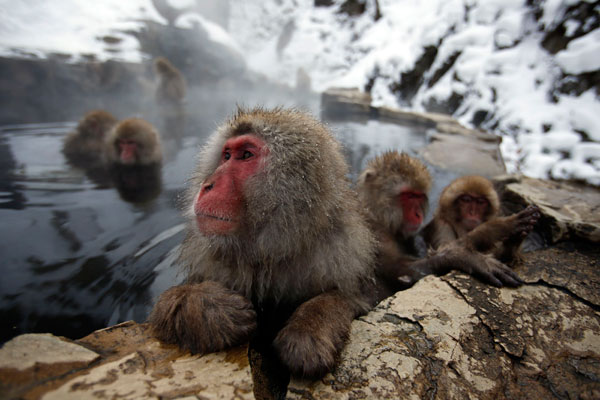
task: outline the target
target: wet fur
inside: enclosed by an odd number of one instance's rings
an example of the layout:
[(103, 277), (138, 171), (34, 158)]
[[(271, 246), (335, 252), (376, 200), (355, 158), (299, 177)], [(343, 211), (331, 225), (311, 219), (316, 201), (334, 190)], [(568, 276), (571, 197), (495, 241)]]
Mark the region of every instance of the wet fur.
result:
[(69, 162), (75, 166), (85, 168), (91, 168), (101, 166), (104, 160), (103, 156), (106, 136), (112, 127), (117, 123), (117, 119), (113, 115), (106, 111), (102, 110), (94, 110), (87, 113), (79, 122), (75, 130), (66, 136), (63, 147), (63, 153)]
[(118, 140), (131, 140), (137, 142), (137, 149), (135, 165), (148, 165), (162, 162), (162, 151), (159, 134), (153, 126), (148, 122), (139, 118), (129, 118), (120, 122), (110, 131), (106, 140), (105, 149), (106, 160), (108, 164), (121, 164), (120, 151), (118, 145)]

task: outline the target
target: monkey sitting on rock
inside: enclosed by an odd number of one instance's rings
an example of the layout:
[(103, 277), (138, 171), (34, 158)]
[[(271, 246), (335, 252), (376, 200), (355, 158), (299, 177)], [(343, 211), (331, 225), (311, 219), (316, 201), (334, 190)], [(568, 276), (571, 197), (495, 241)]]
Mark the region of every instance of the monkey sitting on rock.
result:
[(463, 246), (471, 251), (486, 253), (503, 262), (513, 266), (521, 257), (520, 249), (523, 241), (532, 230), (541, 215), (537, 206), (529, 206), (520, 212), (509, 216), (499, 216), (500, 202), (498, 195), (493, 186), (492, 182), (482, 176), (464, 176), (454, 180), (441, 193), (437, 210), (434, 217), (424, 230), (424, 237), (427, 243), (435, 250), (457, 241)]
[(479, 253), (473, 253), (463, 246), (449, 246), (425, 258), (419, 259), (415, 245), (415, 239), (423, 223), (428, 206), (428, 194), (431, 184), (431, 177), (425, 165), (420, 161), (406, 154), (395, 151), (389, 151), (372, 159), (358, 178), (357, 191), (370, 225), (378, 240), (376, 276), (378, 280), (375, 302), (410, 286), (423, 276), (430, 274), (442, 275), (454, 269), (468, 273), (496, 286), (518, 286), (522, 282), (518, 276), (501, 262)]
[(301, 377), (320, 377), (333, 368), (349, 334), (352, 320), (370, 307), (362, 289), (372, 282), (375, 250), (375, 239), (359, 210), (359, 204), (347, 178), (348, 168), (339, 144), (325, 126), (309, 115), (294, 110), (257, 108), (241, 110), (217, 129), (201, 152), (198, 164), (190, 182), (185, 211), (189, 226), (178, 261), (187, 269), (187, 283), (163, 292), (148, 319), (156, 337), (168, 343), (175, 343), (193, 353), (214, 352), (252, 340), (250, 346), (273, 354), (283, 368)]

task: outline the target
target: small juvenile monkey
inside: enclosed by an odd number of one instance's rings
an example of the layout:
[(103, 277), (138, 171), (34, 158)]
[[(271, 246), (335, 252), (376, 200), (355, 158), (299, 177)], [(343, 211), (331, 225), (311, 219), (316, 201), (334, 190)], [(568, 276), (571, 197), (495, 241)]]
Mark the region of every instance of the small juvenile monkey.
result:
[(411, 285), (423, 276), (429, 274), (441, 275), (455, 269), (476, 275), (486, 281), (498, 286), (505, 284), (515, 286), (520, 285), (520, 279), (507, 267), (480, 254), (473, 254), (458, 245), (448, 248), (424, 259), (418, 260), (415, 238), (423, 223), (428, 206), (428, 194), (431, 184), (431, 176), (423, 163), (407, 154), (394, 151), (388, 151), (370, 161), (364, 171), (360, 174), (357, 184), (357, 189), (361, 203), (364, 207), (370, 225), (378, 240), (377, 268), (378, 292), (377, 301)]
[(181, 72), (165, 57), (159, 57), (154, 60), (155, 70), (159, 78), (159, 83), (156, 92), (156, 99), (159, 104), (174, 105), (180, 105), (185, 97), (186, 93), (186, 82)]
[(464, 176), (454, 180), (441, 192), (438, 208), (433, 219), (425, 229), (424, 234), (425, 240), (434, 250), (458, 239), (470, 250), (489, 253), (501, 261), (507, 263), (512, 264), (520, 259), (520, 248), (524, 239), (532, 230), (540, 216), (538, 208), (534, 206), (530, 206), (518, 213), (505, 217), (499, 217), (500, 201), (491, 181), (481, 176)]
[(117, 119), (113, 115), (106, 111), (102, 110), (94, 110), (87, 113), (79, 122), (75, 131), (66, 136), (63, 146), (63, 152), (69, 163), (77, 167), (84, 168), (96, 168), (102, 165), (103, 159), (103, 152), (106, 135), (113, 126), (117, 123)]
[(119, 122), (109, 133), (105, 145), (105, 154), (106, 160), (109, 165), (120, 165), (124, 166), (141, 165), (160, 164), (162, 160), (162, 153), (160, 139), (158, 133), (151, 124), (144, 120), (139, 118), (130, 118)]
[(307, 114), (293, 110), (277, 108), (270, 110), (257, 108), (249, 110), (240, 110), (214, 133), (200, 154), (198, 165), (191, 179), (186, 203), (187, 235), (182, 246), (179, 261), (187, 271), (187, 283), (171, 288), (161, 295), (149, 317), (150, 324), (157, 338), (197, 353), (213, 352), (245, 342), (252, 336), (252, 343), (261, 342), (258, 346), (272, 350), (276, 357), (293, 375), (318, 378), (333, 368), (349, 334), (351, 322), (358, 314), (367, 311), (369, 304), (362, 292), (364, 284), (372, 281), (375, 250), (375, 240), (359, 210), (359, 205), (347, 178), (348, 168), (339, 144), (325, 126)]

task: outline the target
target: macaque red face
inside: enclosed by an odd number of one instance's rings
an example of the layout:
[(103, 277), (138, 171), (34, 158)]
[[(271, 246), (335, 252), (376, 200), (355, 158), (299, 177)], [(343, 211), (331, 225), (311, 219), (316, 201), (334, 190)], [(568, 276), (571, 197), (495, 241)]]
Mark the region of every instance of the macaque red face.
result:
[(207, 235), (225, 235), (235, 232), (240, 225), (244, 212), (244, 186), (247, 180), (259, 171), (263, 159), (268, 153), (268, 148), (263, 140), (252, 134), (247, 134), (240, 136), (234, 137), (226, 141), (222, 150), (220, 164), (211, 176), (204, 181), (196, 197), (193, 208), (200, 232)]
[(483, 222), (486, 214), (489, 210), (490, 204), (486, 197), (475, 194), (462, 194), (457, 200), (457, 205), (460, 219), (460, 223), (464, 228), (465, 230), (470, 231), (479, 225)]
[(402, 230), (405, 235), (410, 235), (416, 233), (423, 223), (424, 213), (427, 201), (427, 197), (423, 192), (412, 190), (403, 190), (398, 197), (403, 214)]
[(137, 148), (138, 144), (134, 141), (130, 139), (120, 139), (117, 141), (119, 150), (119, 157), (122, 163), (127, 164), (131, 164), (135, 162), (138, 149)]

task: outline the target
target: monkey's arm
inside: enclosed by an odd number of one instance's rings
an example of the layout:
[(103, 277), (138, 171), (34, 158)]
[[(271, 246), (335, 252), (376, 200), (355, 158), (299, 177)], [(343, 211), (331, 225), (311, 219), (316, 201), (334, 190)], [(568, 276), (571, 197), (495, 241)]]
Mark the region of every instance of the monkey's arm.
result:
[(480, 225), (467, 234), (464, 241), (467, 248), (478, 251), (487, 251), (493, 248), (498, 242), (503, 241), (503, 246), (498, 246), (501, 250), (495, 255), (502, 260), (508, 259), (513, 257), (507, 257), (515, 254), (524, 239), (532, 230), (540, 215), (538, 207), (534, 206), (528, 206), (527, 208), (518, 213), (505, 217), (498, 217), (491, 219)]
[(196, 284), (186, 284), (174, 287), (166, 291), (160, 296), (149, 317), (148, 321), (156, 337), (164, 342), (177, 344), (181, 347), (194, 353), (207, 353), (221, 350), (246, 341), (256, 328), (256, 315), (251, 303), (244, 297), (211, 280)]
[(453, 242), (434, 252), (426, 258), (415, 261), (408, 266), (413, 277), (422, 277), (429, 274), (442, 275), (454, 270), (462, 271), (475, 276), (485, 282), (498, 287), (507, 286), (515, 287), (520, 286), (523, 282), (511, 269), (490, 255), (483, 254), (478, 252), (470, 251), (457, 242)]
[(352, 320), (360, 313), (361, 309), (357, 302), (337, 291), (330, 291), (316, 296), (301, 304), (293, 313), (282, 330), (278, 334), (273, 343), (277, 352), (283, 363), (287, 365), (292, 374), (312, 378), (320, 377), (332, 369), (349, 335)]

